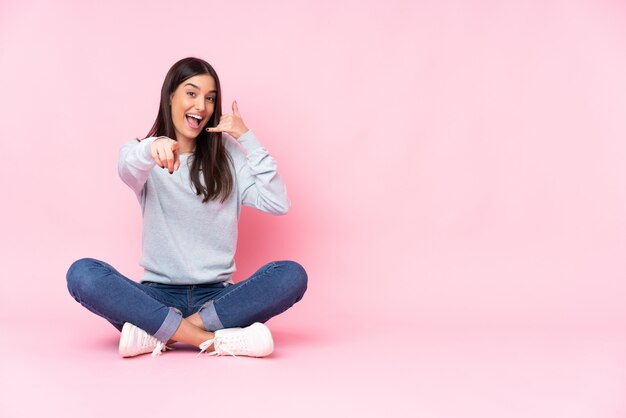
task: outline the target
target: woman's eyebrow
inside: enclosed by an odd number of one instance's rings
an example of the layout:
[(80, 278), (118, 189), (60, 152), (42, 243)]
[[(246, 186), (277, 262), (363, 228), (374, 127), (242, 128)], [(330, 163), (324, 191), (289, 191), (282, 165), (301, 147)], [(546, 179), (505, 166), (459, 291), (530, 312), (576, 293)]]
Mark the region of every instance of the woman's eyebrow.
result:
[[(192, 83), (186, 83), (185, 86), (190, 86), (198, 90), (200, 90), (200, 88), (199, 87)], [(216, 93), (216, 90), (212, 90), (207, 93)]]

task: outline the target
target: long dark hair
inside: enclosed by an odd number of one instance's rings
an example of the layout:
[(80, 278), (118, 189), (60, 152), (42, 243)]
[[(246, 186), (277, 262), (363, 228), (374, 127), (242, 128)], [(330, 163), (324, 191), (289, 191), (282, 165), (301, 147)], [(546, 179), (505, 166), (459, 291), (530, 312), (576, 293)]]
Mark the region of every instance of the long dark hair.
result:
[[(204, 194), (203, 203), (220, 198), (222, 203), (226, 200), (233, 190), (233, 177), (228, 163), (232, 164), (232, 160), (225, 148), (222, 141), (222, 132), (206, 132), (205, 127), (214, 127), (218, 124), (222, 114), (221, 86), (217, 74), (210, 64), (199, 58), (190, 57), (179, 60), (171, 67), (166, 76), (162, 88), (158, 114), (153, 126), (146, 137), (163, 136), (176, 139), (175, 131), (171, 113), (170, 97), (181, 83), (190, 78), (197, 75), (208, 74), (215, 80), (216, 92), (213, 114), (196, 138), (196, 145), (190, 169), (190, 177), (198, 195)], [(201, 172), (204, 180), (203, 185), (200, 179)]]

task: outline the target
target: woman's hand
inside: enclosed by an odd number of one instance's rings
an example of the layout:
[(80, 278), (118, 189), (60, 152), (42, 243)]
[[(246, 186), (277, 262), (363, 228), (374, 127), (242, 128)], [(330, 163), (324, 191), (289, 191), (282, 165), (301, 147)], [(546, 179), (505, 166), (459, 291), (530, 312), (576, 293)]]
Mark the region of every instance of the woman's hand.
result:
[(217, 126), (215, 127), (210, 127), (206, 128), (206, 132), (225, 132), (233, 137), (237, 139), (242, 135), (248, 131), (248, 129), (245, 125), (239, 112), (236, 101), (233, 101), (232, 108), (233, 112), (222, 116)]
[(178, 142), (168, 137), (160, 137), (150, 144), (152, 157), (158, 166), (162, 168), (168, 168), (169, 173), (171, 174), (180, 167), (179, 152), (178, 150), (179, 146)]

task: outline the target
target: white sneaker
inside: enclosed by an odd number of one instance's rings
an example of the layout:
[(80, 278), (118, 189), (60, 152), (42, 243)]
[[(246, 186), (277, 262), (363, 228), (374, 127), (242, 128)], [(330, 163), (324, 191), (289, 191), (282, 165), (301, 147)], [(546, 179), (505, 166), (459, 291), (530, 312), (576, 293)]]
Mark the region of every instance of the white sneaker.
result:
[(274, 346), (272, 336), (270, 330), (263, 324), (258, 322), (244, 328), (232, 328), (217, 330), (214, 334), (214, 338), (206, 341), (200, 344), (200, 352), (198, 356), (205, 352), (213, 344), (215, 350), (206, 354), (210, 355), (231, 355), (236, 357), (238, 355), (256, 357), (264, 357), (272, 353)]
[(130, 323), (126, 322), (123, 327), (120, 338), (119, 347), (119, 352), (122, 357), (130, 357), (146, 353), (152, 352), (152, 357), (156, 357), (160, 355), (162, 351), (170, 348), (145, 331)]

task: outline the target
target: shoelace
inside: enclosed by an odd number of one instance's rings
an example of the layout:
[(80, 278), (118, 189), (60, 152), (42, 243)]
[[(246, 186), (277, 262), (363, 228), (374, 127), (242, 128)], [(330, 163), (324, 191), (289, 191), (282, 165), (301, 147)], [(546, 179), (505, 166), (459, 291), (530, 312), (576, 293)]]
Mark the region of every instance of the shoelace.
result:
[(172, 347), (167, 346), (166, 344), (159, 341), (158, 341), (156, 346), (151, 355), (153, 359), (154, 358), (161, 355), (163, 351), (170, 350), (174, 350), (174, 348)]
[(223, 344), (221, 339), (217, 339), (213, 338), (204, 342), (200, 344), (199, 348), (202, 350), (198, 353), (196, 357), (197, 357), (205, 353), (208, 348), (213, 344), (214, 346), (214, 351), (205, 354), (212, 356), (216, 355), (217, 356), (224, 355), (228, 354), (234, 357), (238, 357), (229, 349), (228, 349), (226, 344)]
[[(213, 338), (214, 339), (210, 339), (200, 344), (199, 347), (201, 350), (197, 355), (196, 357), (198, 357), (204, 353), (205, 353), (208, 348), (214, 343), (215, 339)], [(206, 353), (210, 355), (212, 354), (210, 353)]]

